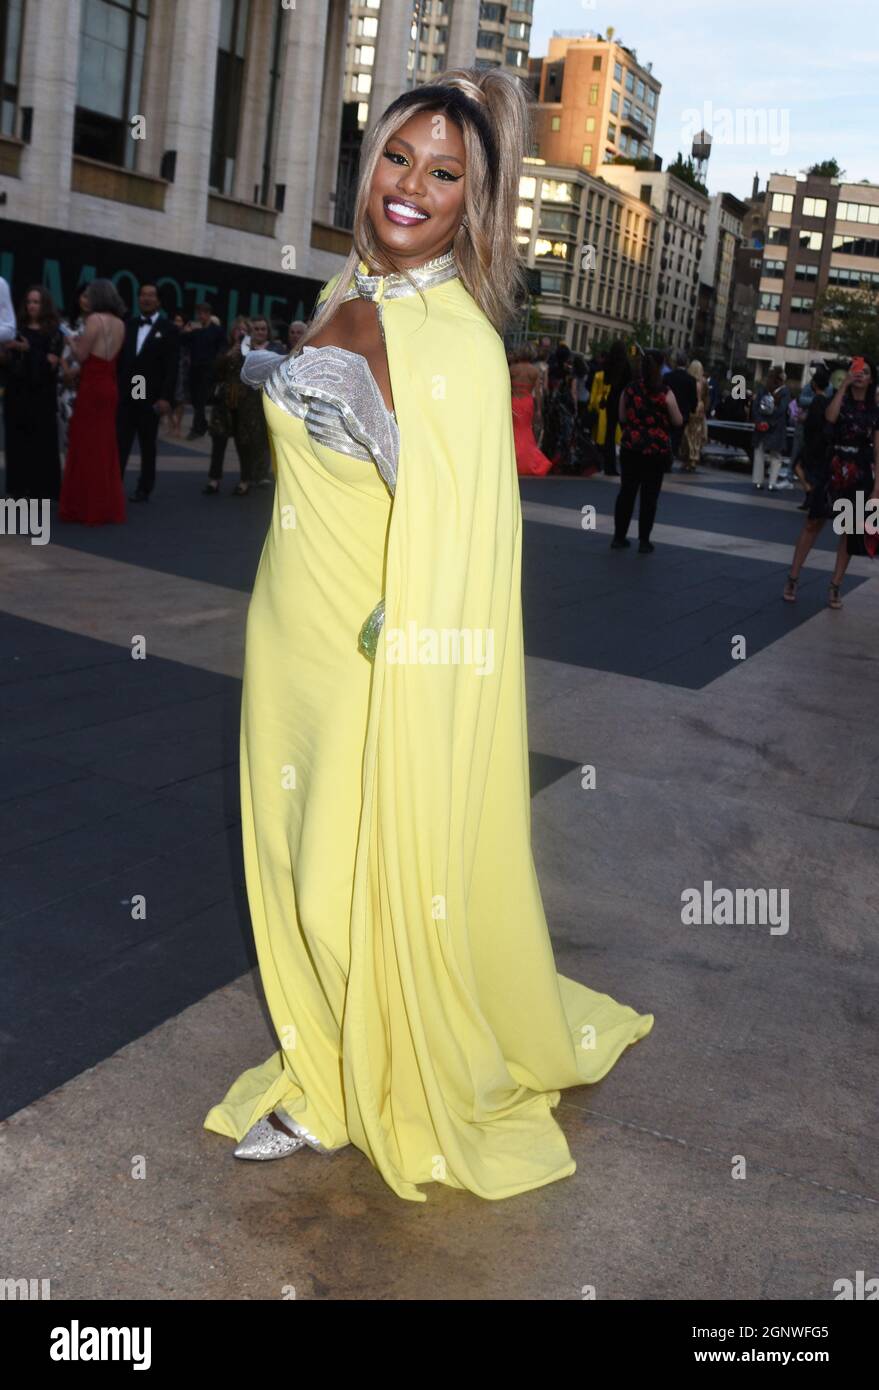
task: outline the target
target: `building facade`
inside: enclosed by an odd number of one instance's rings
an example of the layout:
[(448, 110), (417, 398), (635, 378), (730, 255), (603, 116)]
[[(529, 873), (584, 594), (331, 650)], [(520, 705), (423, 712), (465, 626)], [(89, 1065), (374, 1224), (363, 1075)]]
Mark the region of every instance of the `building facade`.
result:
[(653, 319), (652, 343), (671, 350), (690, 351), (695, 341), (701, 267), (710, 205), (709, 197), (667, 171), (642, 171), (632, 166), (611, 164), (601, 170), (602, 179), (652, 207), (660, 219), (660, 254), (654, 258), (653, 279), (649, 294)]
[(870, 288), (879, 296), (879, 186), (866, 183), (848, 183), (828, 177), (772, 175), (766, 194), (766, 225), (753, 338), (747, 352), (759, 378), (774, 364), (782, 364), (793, 378), (801, 377), (807, 364), (820, 357), (820, 314), (816, 304), (827, 287), (845, 289)]
[[(197, 299), (207, 298), (229, 319), (237, 312), (263, 312), (287, 318), (310, 312), (316, 290), (334, 271), (351, 238), (335, 225), (333, 202), (339, 141), (347, 0), (317, 0), (307, 13), (267, 0), (65, 0), (61, 6), (38, 0), (0, 6), (7, 71), (15, 72), (15, 83), (4, 88), (4, 120), (0, 146), (0, 258), (17, 297), (27, 282), (43, 280), (65, 307), (72, 303), (79, 280), (111, 275), (130, 304), (142, 279), (160, 279), (163, 307), (190, 312)], [(11, 27), (13, 7), (22, 22)]]
[(651, 290), (658, 237), (659, 213), (636, 196), (591, 176), (583, 170), (551, 165), (535, 158), (526, 159), (520, 184), (519, 241), (526, 266), (540, 272), (540, 293), (534, 301), (542, 331), (564, 339), (573, 350), (585, 352), (597, 338), (615, 336), (652, 318)]
[(532, 154), (551, 164), (583, 167), (593, 174), (603, 172), (603, 166), (614, 157), (653, 159), (654, 135), (661, 85), (653, 75), (651, 65), (640, 65), (635, 51), (615, 41), (611, 29), (606, 37), (595, 35), (573, 38), (555, 36), (550, 39), (546, 58), (531, 59), (530, 72), (535, 97)]
[(704, 322), (697, 322), (696, 343), (712, 365), (724, 364), (729, 368), (733, 360), (733, 313), (736, 267), (736, 254), (743, 241), (743, 223), (747, 210), (745, 204), (728, 192), (721, 192), (711, 198), (700, 270), (701, 287), (706, 290)]

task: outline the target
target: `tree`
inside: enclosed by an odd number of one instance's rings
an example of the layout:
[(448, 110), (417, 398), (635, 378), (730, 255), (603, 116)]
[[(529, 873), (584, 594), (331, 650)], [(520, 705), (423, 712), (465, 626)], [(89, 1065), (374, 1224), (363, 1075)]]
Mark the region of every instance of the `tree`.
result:
[(679, 151), (675, 159), (667, 168), (667, 172), (698, 191), (707, 195), (708, 191), (707, 187), (698, 177), (693, 159), (689, 157), (685, 160)]
[(834, 157), (817, 163), (810, 167), (805, 171), (807, 175), (819, 177), (836, 178), (838, 179), (844, 176), (845, 171), (840, 169), (838, 162)]
[(822, 351), (845, 357), (863, 355), (873, 361), (879, 360), (879, 293), (874, 289), (864, 287), (854, 290), (829, 287), (816, 299), (812, 346)]

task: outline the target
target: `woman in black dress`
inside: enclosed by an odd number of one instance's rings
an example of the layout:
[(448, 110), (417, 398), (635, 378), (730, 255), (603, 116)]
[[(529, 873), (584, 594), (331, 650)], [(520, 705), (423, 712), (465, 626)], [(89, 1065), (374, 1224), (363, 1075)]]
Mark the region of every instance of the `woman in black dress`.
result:
[[(795, 602), (800, 570), (819, 533), (827, 521), (836, 517), (835, 504), (839, 501), (849, 501), (857, 512), (859, 495), (864, 505), (869, 498), (879, 498), (879, 407), (876, 402), (877, 375), (875, 365), (863, 358), (856, 358), (825, 411), (826, 445), (818, 474), (809, 496), (809, 506), (783, 593), (784, 601)], [(829, 608), (841, 609), (840, 588), (851, 554), (863, 547), (863, 538), (842, 532), (839, 537), (835, 565), (829, 588)]]
[(57, 499), (60, 493), (61, 475), (57, 410), (58, 371), (63, 345), (58, 313), (48, 292), (42, 286), (31, 286), (19, 311), (17, 337), (0, 348), (0, 364), (4, 368), (5, 386), (4, 406), (6, 473), (6, 496), (12, 498)]

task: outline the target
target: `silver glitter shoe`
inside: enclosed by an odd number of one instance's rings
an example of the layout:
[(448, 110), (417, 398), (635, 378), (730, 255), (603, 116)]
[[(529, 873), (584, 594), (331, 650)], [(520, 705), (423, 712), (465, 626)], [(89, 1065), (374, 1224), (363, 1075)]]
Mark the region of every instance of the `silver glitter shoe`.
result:
[(275, 1127), (266, 1116), (253, 1125), (244, 1138), (234, 1151), (234, 1157), (242, 1159), (265, 1160), (281, 1158), (293, 1153), (306, 1145), (308, 1141), (300, 1135), (291, 1135)]

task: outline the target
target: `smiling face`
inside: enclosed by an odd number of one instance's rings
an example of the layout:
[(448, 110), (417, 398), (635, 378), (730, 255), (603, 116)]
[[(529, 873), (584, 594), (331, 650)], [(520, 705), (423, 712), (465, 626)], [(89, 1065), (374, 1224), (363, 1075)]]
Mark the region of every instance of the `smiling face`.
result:
[(411, 116), (386, 143), (380, 155), (372, 180), (367, 207), (378, 242), (402, 267), (415, 267), (450, 249), (464, 213), (465, 166), (466, 158), (463, 136), (458, 126), (443, 113), (423, 111)]

